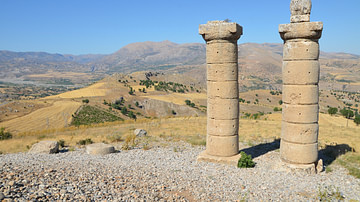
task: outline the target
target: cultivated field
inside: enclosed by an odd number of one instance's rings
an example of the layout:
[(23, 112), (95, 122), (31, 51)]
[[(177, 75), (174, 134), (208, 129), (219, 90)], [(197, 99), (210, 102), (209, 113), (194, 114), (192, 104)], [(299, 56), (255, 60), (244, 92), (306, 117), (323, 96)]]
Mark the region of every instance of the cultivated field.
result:
[(1, 123), (1, 126), (6, 128), (8, 130), (13, 133), (19, 133), (28, 131), (32, 131), (48, 129), (53, 128), (62, 128), (67, 126), (70, 124), (72, 116), (70, 115), (74, 114), (81, 104), (80, 102), (71, 101), (67, 101), (56, 101), (52, 103), (52, 105), (39, 109), (31, 113), (24, 116), (7, 121)]
[(109, 90), (105, 85), (106, 85), (105, 83), (101, 82), (97, 83), (96, 83), (88, 87), (72, 91), (66, 92), (58, 95), (50, 96), (43, 99), (65, 98), (73, 98), (92, 97), (105, 96)]

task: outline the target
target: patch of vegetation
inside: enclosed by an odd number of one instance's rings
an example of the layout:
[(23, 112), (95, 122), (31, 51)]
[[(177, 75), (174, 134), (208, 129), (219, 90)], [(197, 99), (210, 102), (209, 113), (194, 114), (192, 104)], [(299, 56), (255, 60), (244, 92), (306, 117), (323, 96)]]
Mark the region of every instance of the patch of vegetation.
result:
[(83, 103), (88, 104), (89, 103), (89, 99), (86, 99), (82, 100)]
[(335, 107), (331, 107), (328, 109), (328, 113), (331, 115), (333, 115), (337, 113), (338, 111), (339, 110)]
[(85, 105), (74, 115), (72, 120), (71, 125), (77, 126), (84, 125), (88, 125), (96, 123), (100, 123), (118, 121), (123, 120), (123, 119), (115, 115), (105, 111), (96, 108), (92, 106), (86, 105)]
[(238, 161), (238, 168), (250, 168), (255, 167), (255, 163), (252, 159), (251, 155), (247, 155), (244, 151), (240, 152), (241, 157), (240, 158)]
[(58, 144), (60, 148), (64, 148), (65, 146), (65, 141), (62, 139), (58, 141)]
[(271, 89), (270, 94), (273, 95), (279, 95), (283, 93), (280, 91), (272, 91)]
[(354, 112), (353, 111), (349, 109), (343, 108), (344, 109), (340, 110), (340, 112), (345, 118), (349, 119), (353, 117), (354, 117)]
[(6, 129), (3, 127), (1, 127), (0, 132), (0, 140), (12, 139), (10, 138), (12, 138), (12, 134), (9, 132), (4, 130)]
[(88, 139), (84, 139), (77, 142), (78, 145), (86, 145), (94, 143), (90, 138), (86, 138)]
[(337, 159), (336, 162), (340, 164), (342, 166), (346, 168), (349, 172), (349, 174), (355, 177), (360, 179), (360, 155), (356, 155), (355, 153), (351, 153), (344, 155)]
[(356, 115), (356, 117), (354, 119), (355, 124), (358, 126), (360, 125), (360, 115)]
[(340, 192), (338, 187), (335, 188), (334, 186), (331, 186), (323, 188), (319, 187), (318, 193), (318, 197), (319, 201), (342, 201), (344, 200), (344, 196), (342, 196)]
[(125, 150), (129, 150), (132, 148), (130, 147), (135, 147), (136, 145), (136, 135), (134, 134), (130, 134), (125, 137), (125, 141), (123, 145), (122, 144), (122, 149)]
[(191, 100), (185, 100), (186, 105), (187, 105), (194, 108), (195, 107), (195, 103), (191, 102)]
[(274, 109), (273, 109), (275, 112), (280, 111), (282, 111), (282, 108), (278, 107), (274, 107)]

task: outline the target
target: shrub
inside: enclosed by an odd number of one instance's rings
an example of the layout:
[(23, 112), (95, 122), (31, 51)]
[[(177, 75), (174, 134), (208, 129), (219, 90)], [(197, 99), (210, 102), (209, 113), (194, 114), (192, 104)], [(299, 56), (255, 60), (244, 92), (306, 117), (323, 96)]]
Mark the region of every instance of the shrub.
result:
[(340, 110), (340, 112), (345, 118), (349, 119), (354, 116), (354, 112), (352, 110), (343, 108), (344, 109)]
[(88, 102), (89, 104), (89, 99), (85, 99), (83, 100), (82, 101), (82, 102), (87, 104)]
[(65, 141), (61, 139), (61, 140), (58, 141), (58, 145), (62, 148), (65, 147)]
[(331, 115), (333, 115), (337, 113), (338, 111), (338, 109), (334, 107), (330, 107), (328, 110), (328, 113)]
[(358, 127), (359, 123), (360, 125), (360, 115), (357, 115), (354, 119), (354, 121)]
[(10, 138), (12, 138), (12, 134), (9, 132), (4, 130), (6, 129), (3, 127), (1, 127), (0, 132), (0, 140), (12, 139)]
[(276, 112), (278, 111), (282, 111), (282, 108), (275, 107), (273, 110)]
[(76, 143), (79, 145), (86, 145), (91, 144), (94, 142), (89, 138), (87, 139), (81, 140)]
[(282, 105), (283, 103), (283, 101), (281, 99), (279, 102), (279, 105)]
[(255, 163), (252, 159), (251, 155), (248, 155), (244, 152), (240, 152), (241, 157), (240, 158), (238, 162), (238, 168), (250, 168), (255, 167)]

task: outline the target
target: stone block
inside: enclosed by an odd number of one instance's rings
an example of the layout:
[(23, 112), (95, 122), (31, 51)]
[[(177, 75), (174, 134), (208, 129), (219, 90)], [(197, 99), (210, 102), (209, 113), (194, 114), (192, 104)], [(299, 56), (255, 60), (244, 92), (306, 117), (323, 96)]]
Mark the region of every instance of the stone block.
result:
[(231, 98), (236, 99), (239, 97), (238, 82), (236, 81), (230, 81), (218, 82), (208, 81), (207, 84), (207, 97), (209, 98), (213, 98), (217, 97), (222, 98), (229, 99)]
[(237, 63), (238, 57), (237, 43), (236, 42), (232, 43), (228, 42), (222, 43), (224, 42), (208, 42), (206, 48), (206, 60), (207, 64), (214, 64), (233, 63)]
[(95, 143), (86, 146), (86, 151), (88, 154), (103, 155), (113, 153), (115, 152), (115, 148), (111, 145), (103, 143)]
[(210, 81), (237, 81), (238, 79), (238, 64), (236, 63), (227, 63), (223, 64), (207, 64), (207, 80)]
[(206, 24), (199, 25), (199, 34), (202, 35), (202, 36), (205, 41), (218, 40), (222, 39), (223, 40), (235, 40), (235, 41), (239, 39), (243, 32), (242, 30), (243, 30), (241, 26), (236, 23), (232, 22), (218, 21), (210, 21)]
[(238, 134), (239, 124), (239, 119), (225, 120), (219, 120), (208, 118), (207, 121), (207, 133), (208, 135), (217, 136), (233, 136)]
[(207, 135), (206, 146), (206, 153), (209, 155), (216, 156), (220, 156), (224, 157), (231, 156), (235, 155), (239, 153), (239, 146), (238, 137), (237, 135), (233, 136), (217, 136)]
[(57, 141), (53, 141), (45, 140), (47, 141), (42, 141), (37, 143), (33, 145), (32, 146), (28, 153), (37, 154), (50, 154), (57, 153), (59, 150), (59, 145)]
[(282, 119), (287, 122), (294, 123), (316, 123), (318, 122), (318, 118), (319, 108), (317, 104), (315, 105), (299, 105), (283, 104), (282, 113)]
[(302, 38), (303, 39), (319, 39), (321, 36), (323, 27), (323, 23), (321, 22), (306, 22), (304, 23), (299, 23), (283, 24), (279, 25), (279, 32), (282, 39), (286, 41), (286, 40)]
[(207, 101), (207, 112), (208, 118), (210, 118), (220, 120), (238, 119), (239, 115), (239, 103), (238, 98), (236, 99), (230, 99), (212, 98), (208, 98)]
[(230, 165), (235, 166), (239, 165), (238, 164), (238, 162), (241, 157), (241, 155), (239, 154), (235, 154), (237, 155), (227, 157), (217, 156), (213, 156), (206, 153), (206, 151), (204, 151), (200, 153), (197, 159), (197, 161), (206, 162), (217, 163)]
[(294, 41), (286, 41), (283, 48), (283, 61), (302, 60), (317, 60), (319, 57), (319, 45), (317, 42), (309, 40), (298, 40)]
[(313, 85), (317, 85), (319, 81), (319, 75), (320, 69), (319, 62), (317, 61), (284, 61), (283, 64), (282, 68), (283, 82), (284, 85), (288, 84), (289, 85), (306, 85), (310, 84)]
[(285, 161), (285, 162), (297, 164), (309, 164), (317, 162), (318, 158), (318, 143), (308, 144), (302, 144), (292, 143), (282, 140), (281, 139), (280, 148), (280, 153), (281, 159)]
[(300, 124), (290, 123), (283, 121), (282, 120), (281, 133), (281, 139), (290, 142), (304, 144), (316, 143), (318, 139), (318, 135), (319, 127), (317, 123), (305, 124)]
[(283, 89), (282, 90), (283, 94), (282, 99), (284, 103), (291, 104), (317, 104), (319, 100), (319, 93), (318, 85), (283, 85)]

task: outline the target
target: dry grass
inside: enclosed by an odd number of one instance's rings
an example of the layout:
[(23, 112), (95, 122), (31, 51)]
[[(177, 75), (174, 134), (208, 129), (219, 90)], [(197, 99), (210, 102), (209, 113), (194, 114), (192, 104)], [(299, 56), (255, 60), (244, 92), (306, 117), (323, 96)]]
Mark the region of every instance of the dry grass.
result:
[(164, 95), (151, 95), (141, 96), (144, 97), (152, 99), (157, 100), (174, 103), (180, 105), (185, 105), (185, 100), (189, 100), (193, 101), (200, 100), (206, 100), (206, 98), (207, 98), (205, 93), (170, 93), (172, 94)]
[(46, 129), (53, 128), (61, 128), (70, 124), (72, 117), (71, 115), (75, 113), (76, 110), (80, 107), (81, 103), (73, 101), (56, 101), (50, 106), (44, 107), (24, 116), (20, 117), (7, 121), (1, 123), (1, 126), (6, 128), (8, 130), (13, 133), (18, 133), (28, 131), (33, 131)]
[(61, 78), (69, 78), (84, 77), (88, 77), (88, 74), (86, 73), (68, 72), (61, 72), (61, 73), (53, 71), (48, 71), (47, 73), (41, 74), (35, 74), (27, 75), (26, 78), (44, 78), (48, 79)]
[[(90, 138), (96, 142), (105, 141), (110, 142), (121, 139), (124, 140), (127, 135), (131, 135), (134, 129), (139, 128), (145, 129), (150, 136), (163, 138), (170, 141), (176, 141), (183, 140), (195, 144), (205, 140), (206, 134), (206, 117), (176, 117), (176, 118), (150, 119), (140, 119), (136, 121), (128, 121), (99, 124), (87, 126), (62, 128), (15, 134), (13, 139), (0, 142), (0, 151), (7, 152), (26, 151), (26, 145), (30, 145), (40, 139), (64, 139), (67, 144), (74, 145), (78, 141), (82, 139)], [(360, 127), (349, 124), (349, 128), (338, 123), (346, 123), (345, 119), (341, 117), (332, 117), (326, 114), (320, 114), (320, 129), (319, 140), (322, 144), (327, 143), (347, 144), (358, 152), (360, 151)], [(260, 142), (273, 140), (280, 137), (281, 129), (281, 114), (273, 114), (264, 116), (268, 120), (256, 120), (240, 119), (239, 137), (241, 142), (251, 142), (255, 144)]]
[(66, 92), (58, 95), (50, 96), (42, 99), (66, 98), (75, 98), (90, 97), (105, 96), (109, 90), (106, 86), (106, 84), (102, 82), (98, 82), (100, 83), (96, 83), (88, 87), (72, 91)]

